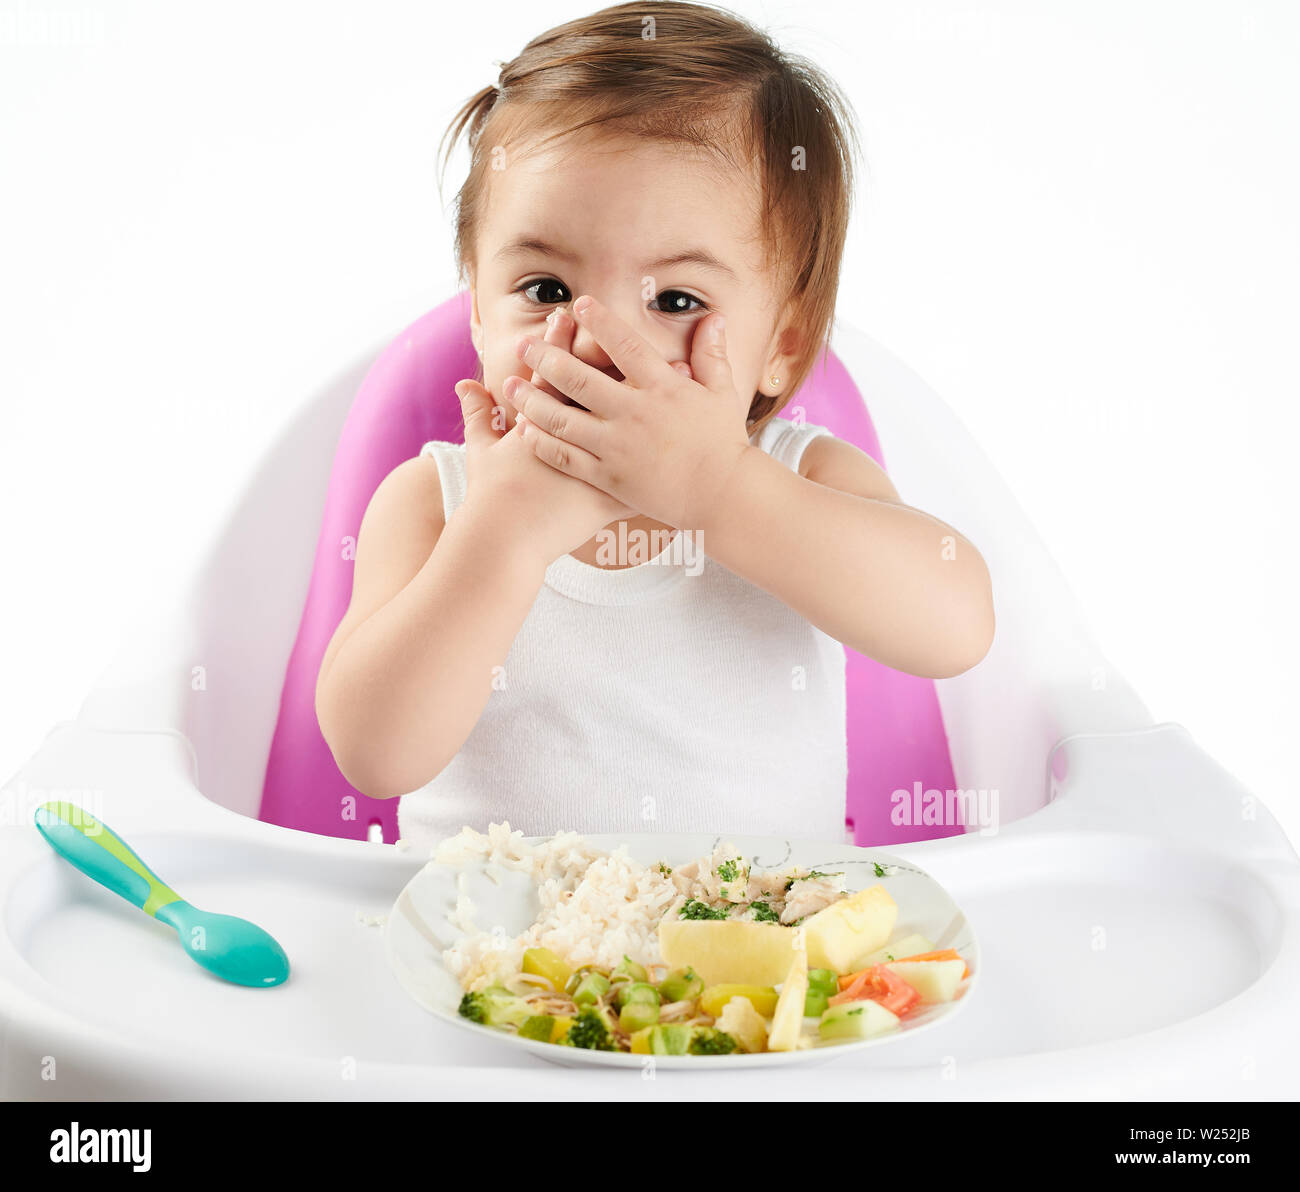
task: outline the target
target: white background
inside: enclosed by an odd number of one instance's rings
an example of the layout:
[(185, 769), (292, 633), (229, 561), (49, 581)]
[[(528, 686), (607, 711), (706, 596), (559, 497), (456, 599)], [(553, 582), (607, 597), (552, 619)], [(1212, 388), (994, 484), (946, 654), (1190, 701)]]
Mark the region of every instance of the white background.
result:
[[(893, 349), (946, 397), (1009, 481), (1075, 587), (1104, 649), (1160, 719), (1176, 720), (1265, 800), (1300, 843), (1300, 798), (1295, 781), (1297, 402), (1300, 6), (1281, 2), (806, 2), (732, 5), (826, 68), (848, 92), (860, 116), (869, 168), (844, 273), (839, 315)], [(435, 145), (453, 111), (533, 35), (598, 4), (550, 3), (425, 3), (0, 3), (0, 501), (5, 515), (0, 617), (0, 779), (12, 775), (55, 721), (71, 717), (143, 600), (184, 566), (270, 439), (307, 393), (453, 291), (449, 223), (436, 184)]]

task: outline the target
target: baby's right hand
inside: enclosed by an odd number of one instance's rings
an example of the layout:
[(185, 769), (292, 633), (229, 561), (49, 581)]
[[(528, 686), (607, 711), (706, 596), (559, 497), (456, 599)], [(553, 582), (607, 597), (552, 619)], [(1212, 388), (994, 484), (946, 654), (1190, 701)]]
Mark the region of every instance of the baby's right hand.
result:
[[(540, 551), (545, 565), (578, 548), (609, 523), (632, 516), (634, 512), (605, 493), (542, 462), (523, 439), (519, 424), (505, 430), (508, 407), (497, 401), (486, 387), (468, 378), (456, 384), (465, 424), (467, 484), (466, 508), (489, 523), (511, 529), (529, 549)], [(545, 341), (571, 350), (576, 326), (571, 317), (558, 309), (545, 334)], [(549, 383), (532, 371), (526, 379), (544, 391), (561, 397)]]

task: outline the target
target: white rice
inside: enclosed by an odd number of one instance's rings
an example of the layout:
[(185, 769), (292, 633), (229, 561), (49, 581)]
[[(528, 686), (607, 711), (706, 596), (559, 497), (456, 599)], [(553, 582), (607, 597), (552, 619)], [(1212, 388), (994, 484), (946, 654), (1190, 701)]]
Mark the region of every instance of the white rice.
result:
[[(475, 921), (476, 907), (467, 894), (465, 872), (457, 874), (457, 901), (447, 921), (465, 934), (441, 955), (464, 989), (476, 989), (519, 973), (525, 949), (542, 946), (558, 954), (571, 969), (588, 964), (611, 970), (626, 956), (646, 968), (663, 965), (658, 943), (658, 927), (663, 916), (691, 899), (739, 903), (764, 898), (786, 924), (845, 896), (843, 874), (801, 879), (787, 892), (787, 880), (807, 872), (795, 866), (755, 873), (730, 844), (721, 844), (711, 855), (675, 867), (669, 875), (631, 859), (624, 845), (606, 854), (574, 832), (562, 832), (536, 845), (525, 844), (523, 833), (504, 824), (490, 824), (485, 834), (468, 827), (435, 847), (432, 862), (459, 866), (478, 865), (498, 886), (504, 869), (526, 872), (538, 889), (539, 915), (528, 930), (510, 940), (501, 929), (482, 930)], [(725, 860), (739, 861), (745, 881), (724, 882), (716, 871)], [(738, 906), (735, 917), (753, 919), (752, 908)]]
[(662, 965), (657, 936), (658, 921), (679, 897), (678, 888), (658, 870), (634, 861), (623, 846), (608, 854), (591, 846), (576, 833), (564, 832), (533, 847), (524, 842), (522, 833), (504, 824), (490, 825), (486, 834), (467, 828), (439, 844), (433, 853), (434, 862), (459, 865), (473, 863), (528, 872), (536, 884), (541, 908), (533, 926), (514, 939), (479, 929), (473, 920), (474, 906), (462, 891), (450, 921), (466, 934), (442, 954), (444, 961), (464, 988), (478, 988), (519, 971), (526, 948), (546, 947), (563, 957), (570, 968), (589, 963), (612, 969), (625, 955), (643, 966)]

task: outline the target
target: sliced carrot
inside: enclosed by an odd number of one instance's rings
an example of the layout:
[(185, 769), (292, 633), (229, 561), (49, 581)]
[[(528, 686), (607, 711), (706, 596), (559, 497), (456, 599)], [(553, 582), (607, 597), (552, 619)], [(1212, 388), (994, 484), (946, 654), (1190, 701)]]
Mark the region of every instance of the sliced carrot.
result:
[[(943, 961), (965, 959), (954, 949), (946, 949), (896, 958), (895, 962), (934, 961)], [(968, 965), (964, 968), (963, 977), (969, 976), (970, 971)]]
[[(884, 963), (895, 963), (903, 961), (935, 961), (963, 959), (954, 948), (901, 957), (897, 957), (892, 961)], [(838, 977), (838, 985), (841, 992), (854, 985), (871, 970), (868, 969)], [(963, 971), (963, 978), (969, 976), (970, 972), (968, 964)]]
[(920, 1002), (920, 995), (918, 991), (891, 970), (882, 965), (876, 965), (851, 976), (849, 985), (844, 985), (841, 977), (841, 991), (827, 1000), (829, 1005), (867, 999), (877, 1001), (900, 1017), (904, 1016)]
[(876, 1000), (899, 1017), (904, 1016), (920, 1003), (921, 993), (885, 965), (876, 966), (879, 971), (878, 980), (885, 986), (881, 994)]
[(840, 992), (828, 998), (828, 1004), (832, 1005), (846, 1001), (859, 1000), (870, 992), (873, 986), (870, 980), (870, 970), (863, 970), (858, 973), (845, 976), (839, 978)]

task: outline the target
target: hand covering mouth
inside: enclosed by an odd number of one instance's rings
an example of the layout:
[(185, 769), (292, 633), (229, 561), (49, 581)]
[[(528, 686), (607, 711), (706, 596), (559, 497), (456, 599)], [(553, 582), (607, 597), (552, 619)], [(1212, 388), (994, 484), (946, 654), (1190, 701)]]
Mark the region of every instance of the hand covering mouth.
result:
[[(598, 370), (616, 382), (620, 382), (624, 380), (624, 375), (616, 368), (612, 368)], [(565, 394), (561, 393), (559, 395), (560, 399), (564, 404), (589, 412), (588, 408), (582, 405)]]

